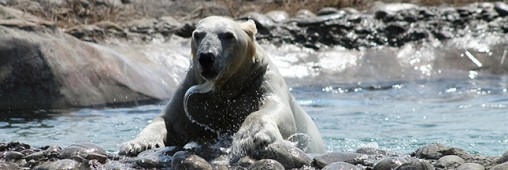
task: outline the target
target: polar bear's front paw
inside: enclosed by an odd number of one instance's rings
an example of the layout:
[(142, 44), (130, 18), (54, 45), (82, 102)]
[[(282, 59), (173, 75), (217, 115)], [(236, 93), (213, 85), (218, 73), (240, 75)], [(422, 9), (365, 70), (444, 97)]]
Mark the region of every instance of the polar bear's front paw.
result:
[(150, 149), (155, 148), (164, 147), (164, 145), (163, 141), (159, 141), (146, 139), (136, 139), (138, 138), (135, 139), (128, 142), (123, 143), (121, 147), (120, 148), (119, 155), (123, 155), (134, 156), (138, 155), (141, 152)]
[(249, 154), (253, 152), (264, 148), (270, 144), (283, 139), (276, 125), (271, 125), (265, 122), (259, 121), (260, 122), (253, 123), (247, 126), (242, 126), (238, 132), (234, 135), (233, 148), (233, 152), (237, 154)]

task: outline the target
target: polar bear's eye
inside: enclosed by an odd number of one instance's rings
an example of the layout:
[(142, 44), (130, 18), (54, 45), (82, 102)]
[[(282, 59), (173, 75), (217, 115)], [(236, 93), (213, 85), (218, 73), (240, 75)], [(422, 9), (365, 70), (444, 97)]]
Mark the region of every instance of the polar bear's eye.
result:
[(224, 32), (226, 33), (221, 33), (223, 34), (219, 35), (221, 39), (230, 40), (235, 38), (235, 35), (231, 32)]
[(205, 33), (203, 32), (195, 32), (194, 31), (193, 36), (195, 40), (199, 40), (203, 38), (205, 35)]

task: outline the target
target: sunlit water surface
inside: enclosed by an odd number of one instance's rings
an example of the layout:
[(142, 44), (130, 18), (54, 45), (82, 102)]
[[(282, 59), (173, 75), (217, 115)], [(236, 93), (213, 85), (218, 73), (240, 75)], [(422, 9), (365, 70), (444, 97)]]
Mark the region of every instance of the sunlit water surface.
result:
[[(494, 156), (500, 155), (508, 150), (508, 78), (505, 74), (508, 68), (506, 37), (491, 37), (483, 39), (486, 43), (474, 38), (451, 41), (444, 44), (437, 42), (409, 45), (397, 49), (387, 48), (368, 50), (348, 50), (341, 48), (330, 48), (317, 52), (290, 46), (280, 48), (269, 45), (264, 45), (290, 86), (294, 96), (316, 123), (325, 141), (328, 151), (353, 151), (361, 147), (372, 147), (404, 153), (409, 153), (424, 145), (435, 142), (464, 149), (475, 154)], [(0, 113), (0, 142), (21, 141), (35, 146), (52, 145), (66, 146), (80, 142), (92, 142), (104, 147), (110, 152), (117, 152), (120, 144), (133, 138), (148, 122), (159, 114), (164, 107), (165, 101), (158, 104), (139, 106), (129, 108), (87, 109), (65, 111), (14, 113)], [(166, 56), (172, 56), (180, 61), (168, 70), (180, 74), (187, 66), (187, 56), (180, 51), (190, 51), (187, 40), (179, 40), (174, 43), (146, 46), (132, 46), (133, 51), (140, 50), (149, 58), (162, 59)]]

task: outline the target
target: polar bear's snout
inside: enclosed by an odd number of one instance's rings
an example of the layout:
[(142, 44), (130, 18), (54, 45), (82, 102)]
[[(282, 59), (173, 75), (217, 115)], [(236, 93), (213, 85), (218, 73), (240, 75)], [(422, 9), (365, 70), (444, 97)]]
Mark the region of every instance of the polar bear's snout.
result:
[(198, 62), (201, 69), (201, 76), (206, 79), (211, 79), (215, 78), (219, 74), (219, 70), (215, 67), (216, 56), (214, 53), (210, 52), (200, 52), (198, 55)]

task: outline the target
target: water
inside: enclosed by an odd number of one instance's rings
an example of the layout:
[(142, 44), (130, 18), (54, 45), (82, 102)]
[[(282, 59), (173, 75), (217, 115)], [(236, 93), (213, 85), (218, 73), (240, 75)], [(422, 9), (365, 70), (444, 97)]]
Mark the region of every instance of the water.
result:
[[(291, 87), (291, 91), (303, 107), (314, 120), (323, 135), (328, 151), (353, 151), (360, 147), (372, 147), (404, 153), (409, 153), (424, 145), (435, 142), (464, 149), (469, 152), (482, 155), (497, 156), (508, 150), (508, 77), (506, 73), (508, 69), (506, 37), (489, 37), (483, 39), (471, 38), (459, 39), (446, 42), (428, 42), (420, 44), (410, 44), (400, 48), (382, 48), (356, 51), (337, 47), (314, 51), (289, 45), (280, 48), (269, 45), (263, 45), (270, 54)], [(159, 114), (164, 107), (165, 101), (158, 104), (121, 108), (92, 109), (4, 113), (0, 114), (0, 142), (21, 141), (35, 146), (52, 145), (67, 146), (73, 143), (84, 142), (92, 142), (104, 147), (110, 152), (117, 152), (120, 144), (133, 138), (148, 122)], [(159, 60), (165, 60), (159, 56), (170, 55), (179, 62), (176, 66), (164, 68), (179, 76), (187, 65), (184, 61), (188, 58), (183, 51), (190, 51), (187, 40), (180, 39), (175, 43), (150, 45), (153, 52), (142, 51), (146, 56)], [(147, 47), (140, 45), (131, 49), (143, 49)], [(176, 76), (175, 81), (180, 81), (181, 77)]]

